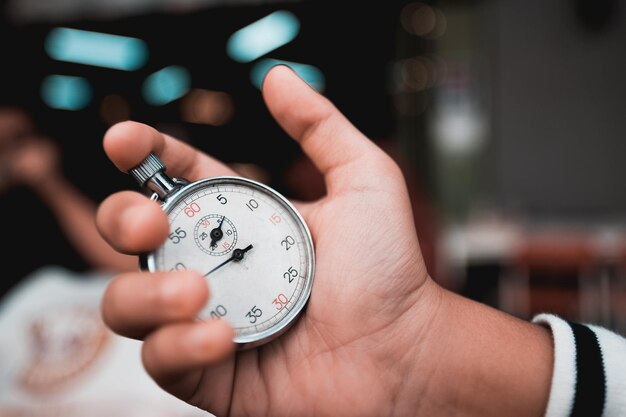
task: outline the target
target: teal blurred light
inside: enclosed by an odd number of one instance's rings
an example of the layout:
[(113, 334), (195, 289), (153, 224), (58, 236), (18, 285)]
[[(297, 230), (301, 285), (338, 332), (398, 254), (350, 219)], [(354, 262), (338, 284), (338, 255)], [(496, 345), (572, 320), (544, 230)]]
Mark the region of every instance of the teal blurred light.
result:
[(271, 68), (277, 65), (286, 65), (296, 72), (296, 74), (317, 91), (320, 92), (324, 91), (325, 87), (325, 78), (321, 70), (316, 67), (311, 65), (287, 61), (272, 59), (263, 59), (254, 64), (251, 70), (250, 76), (252, 84), (261, 90), (262, 83), (265, 76)]
[(148, 52), (145, 42), (140, 39), (116, 35), (59, 27), (50, 31), (45, 42), (45, 50), (51, 58), (62, 61), (108, 68), (129, 71), (139, 69), (147, 62)]
[(92, 91), (89, 82), (85, 79), (80, 77), (60, 75), (50, 75), (43, 80), (41, 86), (41, 96), (43, 101), (51, 108), (74, 111), (82, 109), (88, 105), (92, 97)]
[(143, 94), (145, 99), (149, 104), (157, 106), (164, 105), (181, 97), (189, 90), (191, 82), (191, 78), (188, 70), (180, 66), (168, 66), (148, 76), (144, 82), (143, 87)]
[(238, 62), (245, 63), (250, 62), (292, 41), (298, 34), (300, 27), (299, 21), (293, 13), (286, 11), (277, 11), (268, 15), (233, 33), (227, 42), (227, 53), (234, 60)]

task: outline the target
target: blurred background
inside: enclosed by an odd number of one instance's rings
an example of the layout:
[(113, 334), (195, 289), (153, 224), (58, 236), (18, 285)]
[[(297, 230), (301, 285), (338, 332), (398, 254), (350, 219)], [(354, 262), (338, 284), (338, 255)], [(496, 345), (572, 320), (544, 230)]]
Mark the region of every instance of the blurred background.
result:
[[(404, 169), (411, 194), (419, 236), (432, 277), (448, 288), (526, 319), (546, 310), (574, 320), (591, 321), (622, 332), (626, 331), (626, 183), (622, 171), (626, 148), (626, 81), (626, 7), (618, 0), (496, 1), (391, 1), (367, 2), (224, 0), (0, 0), (0, 105), (25, 110), (39, 134), (52, 139), (61, 156), (61, 172), (81, 192), (96, 204), (114, 191), (138, 188), (128, 175), (118, 172), (105, 156), (100, 143), (107, 128), (118, 121), (130, 119), (151, 124), (231, 164), (294, 198), (315, 198), (325, 192), (317, 172), (270, 116), (258, 90), (264, 74), (275, 63), (287, 63), (315, 89), (329, 97), (358, 128), (392, 155)], [(71, 242), (46, 203), (8, 169), (11, 145), (2, 147), (0, 209), (4, 242), (1, 294), (5, 294), (30, 273), (45, 265), (60, 265), (78, 273), (93, 268)], [(20, 143), (22, 132), (12, 132), (3, 143)]]

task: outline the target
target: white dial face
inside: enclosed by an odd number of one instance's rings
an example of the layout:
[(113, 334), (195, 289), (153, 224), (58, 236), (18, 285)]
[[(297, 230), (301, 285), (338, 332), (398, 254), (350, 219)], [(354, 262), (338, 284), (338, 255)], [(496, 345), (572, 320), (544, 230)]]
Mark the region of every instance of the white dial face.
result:
[(195, 270), (205, 277), (210, 287), (210, 300), (200, 314), (201, 318), (226, 320), (235, 328), (235, 341), (244, 344), (266, 341), (286, 327), (302, 309), (310, 294), (314, 267), (313, 246), (308, 229), (294, 208), (282, 197), (267, 187), (252, 181), (239, 178), (221, 177), (197, 182), (183, 188), (179, 194), (164, 205), (170, 221), (170, 236), (163, 246), (147, 258), (150, 270)]

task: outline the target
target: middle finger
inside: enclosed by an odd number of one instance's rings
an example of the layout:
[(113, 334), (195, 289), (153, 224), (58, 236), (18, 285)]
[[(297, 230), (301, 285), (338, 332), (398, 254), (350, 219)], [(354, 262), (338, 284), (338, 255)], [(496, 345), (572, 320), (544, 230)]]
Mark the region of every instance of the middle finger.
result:
[(113, 279), (105, 291), (102, 303), (102, 314), (104, 322), (115, 332), (123, 336), (140, 339), (157, 327), (170, 323), (184, 321), (193, 321), (207, 302), (209, 293), (207, 284), (199, 274), (189, 271), (163, 273), (161, 272), (153, 273), (139, 272), (122, 274)]

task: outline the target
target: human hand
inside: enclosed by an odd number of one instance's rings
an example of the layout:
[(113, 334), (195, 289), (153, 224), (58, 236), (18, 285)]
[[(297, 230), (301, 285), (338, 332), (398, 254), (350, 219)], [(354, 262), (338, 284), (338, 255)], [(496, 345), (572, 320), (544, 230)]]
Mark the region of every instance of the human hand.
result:
[[(496, 336), (505, 335), (516, 346), (546, 337), (518, 321), (458, 300), (436, 285), (427, 274), (414, 228), (412, 212), (404, 179), (396, 163), (348, 122), (330, 102), (310, 88), (290, 70), (280, 66), (271, 70), (264, 81), (263, 95), (270, 112), (287, 133), (295, 139), (324, 176), (328, 195), (314, 202), (294, 202), (310, 227), (316, 249), (316, 276), (307, 308), (290, 330), (276, 340), (255, 349), (235, 352), (232, 329), (222, 320), (194, 321), (211, 293), (206, 281), (198, 272), (139, 272), (117, 275), (106, 290), (102, 307), (104, 321), (118, 334), (143, 340), (142, 360), (147, 371), (161, 387), (189, 403), (220, 416), (320, 416), (445, 415), (451, 413), (467, 415), (531, 415), (542, 403), (527, 413), (511, 412), (509, 398), (527, 398), (546, 388), (533, 379), (545, 363), (528, 367), (525, 356), (537, 357), (534, 347), (496, 351), (506, 361), (515, 353), (522, 364), (485, 375), (485, 370), (501, 369), (480, 361), (494, 329)], [(105, 152), (120, 170), (126, 172), (153, 151), (168, 165), (168, 173), (191, 180), (220, 175), (237, 175), (229, 167), (184, 143), (139, 123), (125, 122), (112, 127), (104, 137)], [(106, 198), (98, 209), (97, 224), (104, 238), (120, 252), (135, 254), (154, 250), (168, 238), (168, 219), (157, 203), (136, 192), (125, 191)], [(502, 382), (512, 375), (523, 388), (501, 393), (502, 405), (489, 399), (496, 387), (508, 387)], [(488, 329), (471, 327), (471, 319), (485, 316)], [(463, 383), (475, 379), (481, 383)]]
[[(126, 336), (144, 338), (143, 358), (146, 369), (164, 389), (191, 403), (219, 415), (265, 414), (270, 415), (387, 415), (391, 401), (402, 401), (403, 377), (413, 359), (414, 332), (407, 332), (407, 323), (428, 325), (432, 304), (418, 302), (429, 281), (421, 256), (403, 178), (396, 164), (346, 120), (333, 105), (301, 81), (291, 70), (280, 66), (271, 71), (264, 84), (264, 99), (275, 118), (301, 145), (326, 178), (328, 195), (317, 202), (295, 202), (311, 229), (316, 248), (316, 276), (308, 307), (297, 323), (279, 339), (258, 349), (233, 353), (232, 331), (220, 321), (195, 323), (192, 319), (205, 302), (210, 291), (197, 273), (156, 273), (147, 278), (145, 272), (120, 275), (109, 286), (103, 305), (104, 318), (114, 331)], [(126, 122), (111, 128), (104, 138), (104, 148), (113, 162), (125, 173), (153, 150), (164, 160), (171, 174), (193, 180), (210, 176), (235, 174), (225, 165), (145, 125)], [(99, 209), (98, 222), (102, 234), (119, 250), (132, 254), (157, 248), (167, 236), (167, 218), (156, 204), (139, 195), (124, 191), (105, 200)]]
[(35, 188), (40, 188), (45, 186), (47, 181), (59, 176), (61, 172), (59, 163), (60, 155), (59, 150), (52, 140), (44, 137), (33, 136), (25, 139), (13, 152), (10, 164), (11, 175), (16, 183), (20, 183)]
[(0, 192), (19, 184), (23, 184), (21, 174), (15, 166), (16, 158), (20, 155), (20, 151), (24, 142), (35, 135), (35, 127), (33, 121), (25, 111), (18, 107), (10, 106), (0, 106)]
[(0, 156), (0, 189), (21, 185), (28, 186), (35, 190), (43, 190), (51, 184), (61, 175), (59, 163), (59, 151), (57, 147), (50, 139), (34, 136), (24, 138), (9, 150)]

